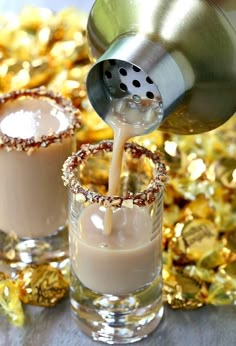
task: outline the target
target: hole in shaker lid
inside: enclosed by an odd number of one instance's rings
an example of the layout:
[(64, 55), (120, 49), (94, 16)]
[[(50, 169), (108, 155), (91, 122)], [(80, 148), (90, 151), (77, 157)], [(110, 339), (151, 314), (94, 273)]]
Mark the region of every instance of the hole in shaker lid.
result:
[(133, 80), (133, 85), (138, 88), (142, 85), (141, 84), (138, 80)]
[(154, 98), (154, 94), (152, 92), (148, 91), (146, 94), (146, 95), (149, 99), (153, 99)]
[(120, 85), (120, 89), (123, 91), (127, 91), (128, 89), (126, 84), (122, 83)]
[(106, 72), (105, 70), (105, 76), (109, 79), (113, 78), (112, 77), (112, 73), (111, 72), (107, 70)]
[(136, 72), (140, 72), (141, 70), (139, 67), (135, 66), (133, 66), (133, 70)]
[(127, 71), (123, 68), (119, 68), (121, 69), (119, 71), (121, 75), (126, 76), (127, 75)]

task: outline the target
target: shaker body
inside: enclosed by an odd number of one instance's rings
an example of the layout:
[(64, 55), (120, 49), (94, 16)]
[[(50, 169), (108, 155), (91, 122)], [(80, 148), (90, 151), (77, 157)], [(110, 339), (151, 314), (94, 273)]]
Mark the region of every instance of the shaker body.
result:
[[(153, 131), (154, 127), (179, 134), (202, 133), (218, 127), (230, 118), (236, 110), (236, 2), (232, 0), (221, 1), (217, 0), (171, 0), (167, 1), (161, 0), (112, 0), (97, 0), (92, 8), (88, 22), (88, 37), (91, 55), (96, 62), (89, 73), (87, 81), (88, 95), (93, 106), (100, 116), (106, 121), (106, 116), (112, 109), (114, 103), (125, 97), (139, 97), (149, 104), (158, 101), (159, 108), (155, 114), (158, 119), (145, 132)], [(156, 88), (150, 91), (155, 96), (150, 101), (147, 96), (149, 91), (143, 83), (145, 78), (150, 78)], [(120, 73), (125, 66), (129, 77), (125, 90), (120, 89), (125, 79)], [(119, 65), (112, 80), (106, 77), (115, 70), (112, 66), (106, 75), (108, 65), (115, 64)], [(133, 74), (128, 73), (135, 67), (141, 71), (141, 78), (133, 78)], [(155, 103), (152, 109), (157, 110)]]

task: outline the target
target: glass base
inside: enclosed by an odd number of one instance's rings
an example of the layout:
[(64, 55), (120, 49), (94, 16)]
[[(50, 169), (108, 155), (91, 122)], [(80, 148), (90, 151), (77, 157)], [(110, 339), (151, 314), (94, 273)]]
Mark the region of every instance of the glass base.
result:
[(126, 296), (120, 296), (100, 294), (85, 287), (72, 272), (71, 275), (71, 302), (72, 314), (82, 331), (93, 339), (99, 341), (110, 344), (124, 344), (136, 342), (148, 336), (159, 324), (162, 318), (164, 312), (164, 308), (162, 304), (162, 279), (160, 275), (149, 285)]
[(20, 238), (13, 232), (6, 233), (0, 230), (0, 260), (18, 266), (16, 265), (33, 264), (46, 263), (54, 261), (60, 261), (68, 257), (68, 227), (66, 226), (61, 227), (55, 232), (49, 236), (40, 238)]

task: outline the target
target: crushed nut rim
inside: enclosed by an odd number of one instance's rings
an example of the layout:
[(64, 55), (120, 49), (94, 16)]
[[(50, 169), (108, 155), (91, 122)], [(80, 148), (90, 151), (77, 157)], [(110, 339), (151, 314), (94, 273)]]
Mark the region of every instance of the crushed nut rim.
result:
[(154, 164), (154, 169), (153, 178), (146, 188), (142, 191), (137, 193), (128, 192), (125, 196), (105, 196), (90, 190), (82, 187), (77, 177), (78, 168), (80, 165), (85, 163), (88, 158), (100, 152), (112, 152), (113, 148), (113, 141), (104, 140), (97, 144), (84, 144), (79, 151), (68, 158), (63, 165), (63, 174), (62, 178), (64, 182), (64, 185), (68, 187), (72, 193), (76, 195), (76, 200), (82, 203), (86, 202), (97, 203), (106, 207), (115, 207), (117, 208), (134, 205), (141, 207), (151, 204), (156, 200), (157, 194), (163, 192), (167, 178), (166, 168), (164, 163), (161, 159), (161, 154), (154, 153), (151, 151), (135, 143), (125, 143), (125, 152), (130, 153), (133, 158), (140, 158), (144, 156), (151, 160)]
[(10, 101), (13, 101), (17, 99), (28, 98), (38, 99), (40, 98), (49, 100), (55, 102), (56, 105), (60, 106), (67, 115), (69, 122), (68, 127), (63, 131), (57, 133), (53, 132), (49, 135), (45, 135), (23, 139), (19, 137), (13, 137), (3, 134), (0, 130), (0, 148), (4, 148), (8, 151), (14, 150), (19, 151), (28, 151), (33, 149), (42, 147), (46, 147), (53, 143), (61, 142), (64, 138), (69, 137), (74, 135), (76, 130), (81, 126), (80, 110), (73, 106), (72, 102), (68, 99), (64, 98), (61, 94), (53, 92), (43, 87), (38, 88), (21, 90), (17, 90), (7, 93), (0, 95), (0, 106)]

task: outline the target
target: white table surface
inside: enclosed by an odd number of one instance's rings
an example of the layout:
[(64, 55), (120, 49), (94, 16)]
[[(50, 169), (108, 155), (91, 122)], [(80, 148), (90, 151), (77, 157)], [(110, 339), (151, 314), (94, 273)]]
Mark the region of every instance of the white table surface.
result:
[[(206, 306), (197, 310), (191, 311), (172, 310), (166, 306), (164, 318), (158, 329), (146, 339), (134, 345), (151, 346), (232, 346), (236, 345), (236, 306), (224, 306), (220, 307)], [(0, 316), (0, 346), (95, 346), (99, 344), (91, 340), (82, 334), (71, 317), (70, 311), (69, 300), (67, 299), (58, 304), (55, 308), (46, 308), (26, 307), (27, 321), (26, 326), (22, 328), (16, 328), (7, 323), (6, 319)], [(69, 0), (65, 1), (57, 0), (0, 0), (0, 12), (8, 10), (18, 12), (23, 5), (39, 5), (47, 7), (57, 10), (63, 7), (76, 6), (81, 10), (88, 11), (92, 7), (93, 0)]]

